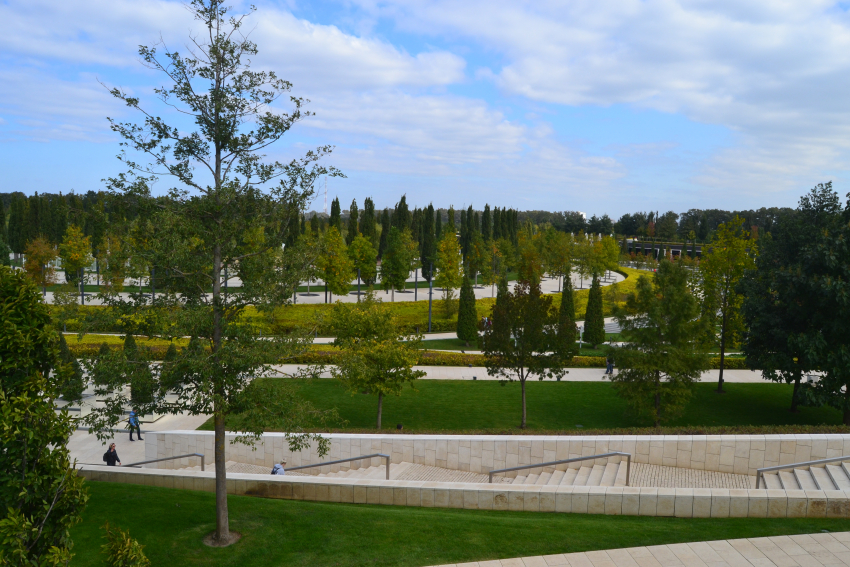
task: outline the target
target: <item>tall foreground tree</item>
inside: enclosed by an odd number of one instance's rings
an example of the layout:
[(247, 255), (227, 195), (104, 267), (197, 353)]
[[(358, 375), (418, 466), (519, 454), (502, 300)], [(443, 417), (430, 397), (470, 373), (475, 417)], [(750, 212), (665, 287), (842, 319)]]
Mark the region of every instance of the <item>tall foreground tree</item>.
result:
[(58, 338), (51, 323), (47, 307), (41, 300), (41, 293), (23, 273), (0, 265), (0, 448), (0, 500), (4, 507), (0, 514), (0, 565), (67, 565), (71, 558), (70, 528), (81, 520), (81, 514), (88, 498), (82, 479), (71, 466), (67, 443), (75, 427), (66, 410), (56, 411), (57, 384), (68, 379), (74, 369), (61, 361)]
[(708, 367), (709, 359), (703, 348), (704, 323), (700, 321), (698, 301), (690, 291), (688, 283), (689, 273), (683, 265), (662, 260), (652, 281), (644, 275), (638, 278), (636, 293), (629, 297), (624, 307), (616, 307), (615, 311), (625, 345), (614, 353), (620, 371), (611, 378), (618, 394), (629, 402), (638, 414), (650, 417), (656, 426), (680, 414), (690, 397), (693, 385)]
[(719, 343), (720, 355), (720, 367), (717, 392), (723, 393), (725, 353), (729, 345), (740, 340), (743, 329), (743, 321), (740, 310), (744, 298), (737, 286), (747, 270), (755, 269), (756, 243), (748, 238), (749, 234), (742, 228), (743, 220), (736, 216), (732, 221), (720, 225), (715, 233), (707, 253), (703, 255), (699, 266), (703, 316), (710, 324), (709, 332), (712, 343)]
[[(289, 302), (313, 256), (300, 246), (282, 248), (293, 225), (289, 220), (304, 211), (320, 175), (342, 175), (317, 163), (333, 149), (323, 146), (287, 163), (265, 161), (263, 150), (283, 137), (294, 124), (312, 114), (303, 109), (307, 100), (289, 95), (291, 84), (269, 71), (253, 71), (250, 66), (258, 47), (240, 32), (244, 17), (231, 17), (220, 0), (192, 0), (188, 7), (204, 31), (194, 36), (187, 56), (162, 48), (140, 47), (141, 58), (149, 68), (163, 73), (171, 83), (156, 90), (158, 97), (192, 118), (178, 127), (142, 107), (139, 99), (115, 87), (110, 93), (144, 115), (143, 124), (110, 121), (112, 129), (124, 139), (121, 157), (131, 171), (110, 180), (110, 189), (133, 204), (149, 221), (146, 247), (139, 253), (157, 274), (167, 274), (152, 306), (149, 296), (139, 294), (128, 299), (106, 292), (102, 298), (119, 315), (134, 315), (135, 329), (128, 317), (126, 332), (141, 332), (158, 337), (193, 336), (196, 347), (180, 351), (174, 361), (152, 368), (161, 392), (172, 391), (176, 401), (166, 404), (162, 395), (139, 409), (143, 412), (212, 414), (215, 432), (216, 529), (210, 540), (218, 546), (233, 542), (229, 524), (225, 469), (225, 418), (239, 412), (244, 434), (237, 439), (249, 443), (273, 419), (295, 415), (307, 420), (316, 414), (296, 398), (251, 382), (270, 371), (270, 365), (304, 350), (309, 340), (305, 337), (259, 337), (254, 326), (243, 324), (242, 314), (251, 305), (260, 315)], [(106, 429), (118, 423), (129, 400), (123, 392), (131, 373), (119, 356), (99, 356), (89, 370), (107, 378), (97, 389), (110, 400), (106, 407), (89, 415), (87, 421), (105, 436), (111, 435)], [(303, 432), (304, 422), (289, 420), (289, 444), (292, 451), (316, 441), (322, 454), (328, 449), (327, 440)], [(148, 188), (152, 176), (170, 176), (177, 185), (165, 198), (153, 199)], [(223, 289), (225, 271), (243, 282), (240, 288)], [(285, 100), (291, 104), (290, 112), (274, 113), (274, 105)]]

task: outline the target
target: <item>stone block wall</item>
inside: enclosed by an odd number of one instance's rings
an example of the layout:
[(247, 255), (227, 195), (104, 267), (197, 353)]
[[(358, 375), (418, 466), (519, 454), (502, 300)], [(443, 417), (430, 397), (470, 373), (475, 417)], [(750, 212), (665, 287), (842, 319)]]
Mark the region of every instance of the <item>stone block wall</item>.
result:
[[(755, 475), (758, 468), (850, 455), (850, 435), (761, 435), (693, 436), (471, 436), (330, 434), (331, 450), (325, 457), (318, 457), (315, 445), (296, 453), (289, 451), (284, 434), (266, 433), (253, 449), (244, 445), (227, 443), (227, 460), (270, 467), (284, 457), (290, 467), (377, 453), (389, 454), (393, 463), (407, 462), (486, 474), (492, 470), (618, 451), (630, 453), (634, 462), (728, 473)], [(213, 461), (213, 431), (165, 431), (146, 433), (146, 460), (196, 452), (205, 454), (208, 465)], [(381, 458), (308, 469), (302, 472), (316, 474), (383, 464)], [(189, 458), (158, 463), (160, 468), (180, 468), (199, 464), (198, 459)], [(618, 457), (558, 466), (561, 468), (620, 462)], [(531, 469), (520, 474), (542, 471)], [(228, 442), (236, 435), (229, 434)]]
[[(452, 483), (370, 480), (237, 474), (227, 474), (227, 489), (229, 494), (312, 501), (469, 509), (509, 510), (533, 512), (721, 518), (736, 517), (831, 517), (850, 518), (850, 493), (844, 491), (699, 489), (565, 486)], [(88, 481), (117, 482), (187, 490), (214, 491), (214, 472), (86, 466), (79, 471)]]

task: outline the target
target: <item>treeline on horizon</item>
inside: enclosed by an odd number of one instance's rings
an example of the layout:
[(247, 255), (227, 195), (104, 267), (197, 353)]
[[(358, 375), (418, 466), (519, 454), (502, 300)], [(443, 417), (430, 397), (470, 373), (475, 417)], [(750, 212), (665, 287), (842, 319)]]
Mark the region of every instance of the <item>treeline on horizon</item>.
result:
[[(439, 240), (443, 225), (451, 224), (458, 231), (465, 254), (473, 231), (480, 233), (485, 240), (506, 239), (516, 244), (518, 231), (522, 225), (550, 226), (566, 233), (612, 234), (623, 237), (650, 238), (676, 242), (694, 241), (708, 242), (718, 226), (739, 216), (754, 237), (770, 231), (781, 216), (793, 213), (793, 209), (773, 207), (754, 210), (732, 211), (717, 209), (691, 209), (683, 213), (636, 212), (622, 215), (616, 222), (607, 215), (586, 217), (575, 211), (552, 212), (539, 210), (521, 211), (514, 209), (485, 206), (481, 211), (470, 206), (466, 209), (425, 207), (410, 209), (404, 195), (394, 207), (377, 210), (371, 198), (366, 198), (360, 209), (356, 199), (343, 211), (338, 198), (333, 200), (329, 214), (311, 211), (301, 214), (301, 234), (309, 226), (315, 232), (324, 232), (328, 226), (336, 225), (349, 243), (358, 232), (371, 239), (381, 256), (386, 247), (386, 238), (390, 225), (409, 230), (421, 249), (431, 248), (430, 239)], [(40, 236), (54, 246), (60, 243), (69, 225), (78, 226), (91, 241), (93, 256), (97, 256), (110, 225), (123, 225), (134, 220), (138, 214), (133, 205), (108, 193), (89, 191), (84, 194), (62, 194), (44, 193), (27, 196), (20, 192), (0, 193), (0, 261), (4, 261), (9, 252), (22, 255), (28, 244)]]

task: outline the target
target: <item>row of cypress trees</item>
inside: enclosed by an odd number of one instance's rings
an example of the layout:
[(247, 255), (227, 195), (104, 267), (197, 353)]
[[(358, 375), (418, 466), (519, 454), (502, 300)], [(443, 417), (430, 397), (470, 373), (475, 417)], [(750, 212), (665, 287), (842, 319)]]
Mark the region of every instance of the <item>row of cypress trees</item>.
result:
[[(464, 276), (460, 293), (457, 329), (457, 337), (466, 342), (467, 346), (478, 340), (478, 317), (475, 305), (475, 298), (472, 283), (468, 277)], [(599, 345), (605, 341), (602, 289), (598, 278), (594, 278), (590, 289), (586, 313), (583, 340), (592, 345)], [(575, 307), (571, 278), (567, 277), (564, 280), (559, 311), (558, 325), (560, 329), (570, 328), (576, 324)], [(500, 288), (505, 284), (500, 283)]]

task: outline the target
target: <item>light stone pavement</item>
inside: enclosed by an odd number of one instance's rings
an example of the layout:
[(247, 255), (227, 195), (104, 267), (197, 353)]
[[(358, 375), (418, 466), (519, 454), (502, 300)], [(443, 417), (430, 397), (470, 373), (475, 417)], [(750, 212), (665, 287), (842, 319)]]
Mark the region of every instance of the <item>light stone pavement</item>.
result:
[(686, 488), (716, 488), (739, 489), (754, 489), (756, 481), (755, 476), (664, 466), (639, 463), (632, 463), (631, 468), (629, 485), (633, 487)]
[[(421, 287), (417, 290), (411, 289), (393, 293), (376, 289), (376, 296), (385, 302), (420, 301), (427, 301), (429, 291), (427, 287)], [(325, 303), (324, 283), (320, 280), (310, 282), (311, 289), (309, 293), (305, 291), (297, 293), (296, 304), (316, 304)], [(559, 278), (546, 277), (540, 282), (543, 293), (550, 294), (559, 292), (561, 288)], [(495, 286), (487, 286), (479, 285), (473, 287), (476, 299), (495, 297)], [(620, 273), (611, 272), (599, 282), (603, 287), (626, 279)], [(345, 302), (356, 302), (358, 297), (357, 292), (353, 291), (345, 295), (340, 296), (329, 294), (330, 302), (340, 301)], [(577, 290), (589, 288), (590, 282), (587, 278), (582, 279), (576, 274), (572, 274), (573, 287)], [(86, 292), (85, 299), (87, 305), (99, 305), (103, 303), (91, 292)], [(432, 300), (436, 301), (441, 299), (443, 290), (434, 287)], [(53, 304), (53, 292), (46, 292), (44, 301), (49, 304)], [(135, 280), (125, 282), (126, 289), (132, 290), (139, 282)], [(229, 278), (229, 286), (234, 287), (241, 285), (238, 278)], [(93, 274), (89, 274), (88, 285), (92, 284), (96, 281)], [(59, 271), (57, 275), (57, 281), (64, 281), (63, 272)], [(416, 277), (412, 275), (406, 281), (412, 284), (416, 282)], [(147, 287), (147, 279), (142, 279), (142, 285)], [(129, 293), (121, 293), (122, 297), (129, 298)], [(417, 278), (420, 284), (423, 280), (421, 275)], [(366, 286), (362, 286), (362, 293), (366, 292)], [(306, 281), (300, 285), (306, 286)], [(357, 283), (355, 278), (352, 285)]]
[[(103, 442), (98, 440), (96, 436), (84, 430), (77, 430), (72, 435), (68, 444), (71, 460), (76, 460), (81, 464), (85, 463), (103, 465), (102, 457), (111, 442), (116, 442), (116, 450), (121, 460), (124, 465), (145, 460), (145, 441), (129, 442), (129, 431), (117, 431), (113, 433), (114, 438)], [(167, 415), (163, 416), (153, 423), (148, 423), (143, 420), (141, 424), (142, 435), (149, 431), (186, 430), (195, 430), (207, 420), (209, 416), (194, 416), (182, 415)]]
[(803, 567), (850, 566), (850, 532), (837, 532), (686, 543), (585, 552), (451, 564), (439, 567), (772, 567)]
[[(421, 370), (425, 372), (425, 376), (420, 379), (441, 380), (500, 380), (498, 376), (490, 376), (485, 367), (441, 366), (415, 366), (414, 370)], [(582, 382), (593, 381), (603, 382), (608, 381), (603, 368), (570, 368), (568, 373), (563, 377), (561, 381), (578, 381)], [(766, 383), (760, 371), (725, 369), (724, 374), (724, 382), (733, 383)], [(284, 377), (294, 374), (307, 366), (295, 365), (275, 365), (274, 368)], [(701, 376), (700, 381), (705, 382), (718, 382), (719, 370), (705, 371)], [(331, 376), (329, 372), (320, 373), (320, 378), (330, 378)], [(553, 378), (545, 381), (555, 381)]]

